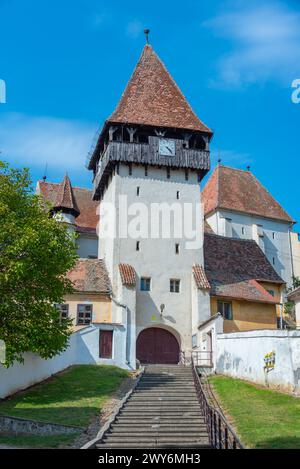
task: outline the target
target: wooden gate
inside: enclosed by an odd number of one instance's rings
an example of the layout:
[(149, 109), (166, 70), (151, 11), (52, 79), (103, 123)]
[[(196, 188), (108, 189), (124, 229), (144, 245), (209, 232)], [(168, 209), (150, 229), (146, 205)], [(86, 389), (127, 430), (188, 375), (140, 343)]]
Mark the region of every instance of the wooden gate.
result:
[(153, 327), (143, 330), (139, 335), (137, 341), (137, 349), (136, 354), (139, 361), (145, 364), (178, 364), (180, 351), (178, 342), (174, 335), (167, 330)]

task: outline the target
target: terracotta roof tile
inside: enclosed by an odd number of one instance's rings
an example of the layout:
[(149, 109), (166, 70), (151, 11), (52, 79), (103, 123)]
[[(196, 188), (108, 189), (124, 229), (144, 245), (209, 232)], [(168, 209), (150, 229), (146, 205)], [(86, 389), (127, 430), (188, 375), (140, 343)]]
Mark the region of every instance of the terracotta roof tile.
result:
[(288, 300), (293, 301), (299, 300), (300, 298), (300, 287), (297, 288), (292, 291), (287, 295), (288, 299)]
[(107, 122), (118, 123), (123, 123), (140, 124), (165, 127), (181, 128), (212, 133), (210, 129), (204, 124), (198, 118), (191, 108), (186, 99), (165, 67), (150, 45), (146, 45), (116, 109), (109, 118)]
[(204, 270), (203, 267), (197, 264), (195, 264), (192, 269), (196, 284), (198, 289), (210, 289), (210, 285), (208, 281)]
[(76, 291), (87, 292), (93, 293), (92, 292), (109, 294), (111, 290), (111, 287), (109, 278), (104, 260), (100, 259), (79, 259), (76, 264), (75, 267), (68, 272), (67, 277), (72, 283)]
[[(77, 207), (80, 212), (79, 216), (76, 219), (76, 226), (79, 232), (91, 232), (95, 233), (96, 229), (99, 219), (99, 215), (97, 215), (97, 210), (99, 202), (92, 200), (92, 191), (84, 188), (74, 187), (73, 189), (73, 193)], [(37, 193), (40, 193), (48, 202), (54, 206), (57, 199), (57, 195), (60, 189), (60, 184), (50, 182), (38, 181), (37, 189)]]
[(247, 300), (274, 303), (274, 299), (258, 282), (264, 282), (282, 284), (284, 283), (273, 268), (260, 248), (254, 240), (244, 240), (226, 237), (205, 233), (204, 238), (204, 265), (207, 278), (211, 286), (211, 294), (216, 296), (243, 299)]
[(59, 210), (66, 209), (71, 212), (77, 217), (80, 213), (76, 200), (74, 196), (73, 189), (68, 175), (65, 175), (63, 181), (59, 184), (54, 203), (54, 209)]
[(124, 285), (131, 286), (135, 286), (136, 282), (136, 276), (134, 268), (131, 265), (127, 264), (119, 264), (119, 270), (121, 278), (122, 284)]
[(250, 171), (245, 171), (224, 166), (218, 165), (213, 172), (202, 192), (202, 201), (204, 205), (204, 214), (207, 215), (217, 209), (226, 209), (259, 216), (266, 218), (275, 219), (293, 223), (293, 220), (287, 213)]

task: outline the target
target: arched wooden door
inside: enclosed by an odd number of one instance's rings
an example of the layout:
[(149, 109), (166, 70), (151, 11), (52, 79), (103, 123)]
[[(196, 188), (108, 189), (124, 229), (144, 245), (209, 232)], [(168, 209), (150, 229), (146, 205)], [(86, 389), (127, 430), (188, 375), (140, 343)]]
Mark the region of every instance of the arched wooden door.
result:
[(136, 354), (139, 361), (146, 364), (178, 364), (179, 360), (179, 345), (177, 340), (174, 335), (165, 329), (157, 328), (149, 328), (142, 331), (138, 336), (136, 348)]

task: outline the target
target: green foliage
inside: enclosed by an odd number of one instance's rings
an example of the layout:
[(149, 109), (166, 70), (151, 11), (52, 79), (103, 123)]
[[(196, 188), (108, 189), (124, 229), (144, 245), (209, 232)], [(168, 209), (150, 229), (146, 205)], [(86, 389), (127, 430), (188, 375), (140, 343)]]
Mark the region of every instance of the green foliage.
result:
[(217, 375), (209, 378), (224, 412), (237, 431), (241, 440), (247, 447), (254, 448), (285, 449), (300, 448), (300, 402), (299, 398), (265, 388), (259, 387), (244, 381), (223, 376)]
[[(294, 302), (288, 301), (284, 304), (284, 314), (288, 316), (294, 321), (296, 321), (295, 311), (295, 307)], [(300, 286), (300, 278), (298, 277), (294, 277), (293, 275), (292, 280), (292, 287), (291, 287), (287, 289), (287, 293), (289, 293)]]
[(0, 402), (0, 415), (4, 415), (53, 423), (78, 426), (84, 427), (89, 424), (92, 418), (100, 413), (101, 408), (125, 378), (129, 376), (128, 372), (120, 368), (113, 366), (85, 365), (81, 365), (72, 367), (65, 371), (56, 375), (52, 378), (41, 383), (25, 391), (18, 393), (10, 398)]
[(70, 321), (66, 320), (60, 323), (53, 303), (61, 303), (65, 294), (72, 291), (71, 284), (65, 277), (66, 272), (76, 263), (76, 249), (74, 237), (70, 235), (65, 225), (57, 221), (50, 216), (44, 201), (33, 193), (28, 170), (10, 169), (7, 164), (0, 162), (0, 300), (0, 339), (4, 340), (6, 345), (6, 366), (11, 365), (14, 360), (22, 361), (22, 353), (29, 351), (39, 354), (43, 358), (49, 358), (62, 351), (67, 347)]

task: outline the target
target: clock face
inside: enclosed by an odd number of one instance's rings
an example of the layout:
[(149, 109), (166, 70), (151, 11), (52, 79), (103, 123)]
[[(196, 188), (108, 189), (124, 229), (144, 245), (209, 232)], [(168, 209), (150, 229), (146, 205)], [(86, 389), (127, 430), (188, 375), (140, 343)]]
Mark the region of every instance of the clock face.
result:
[(171, 139), (164, 138), (160, 138), (159, 141), (159, 154), (165, 156), (175, 156), (175, 141)]

